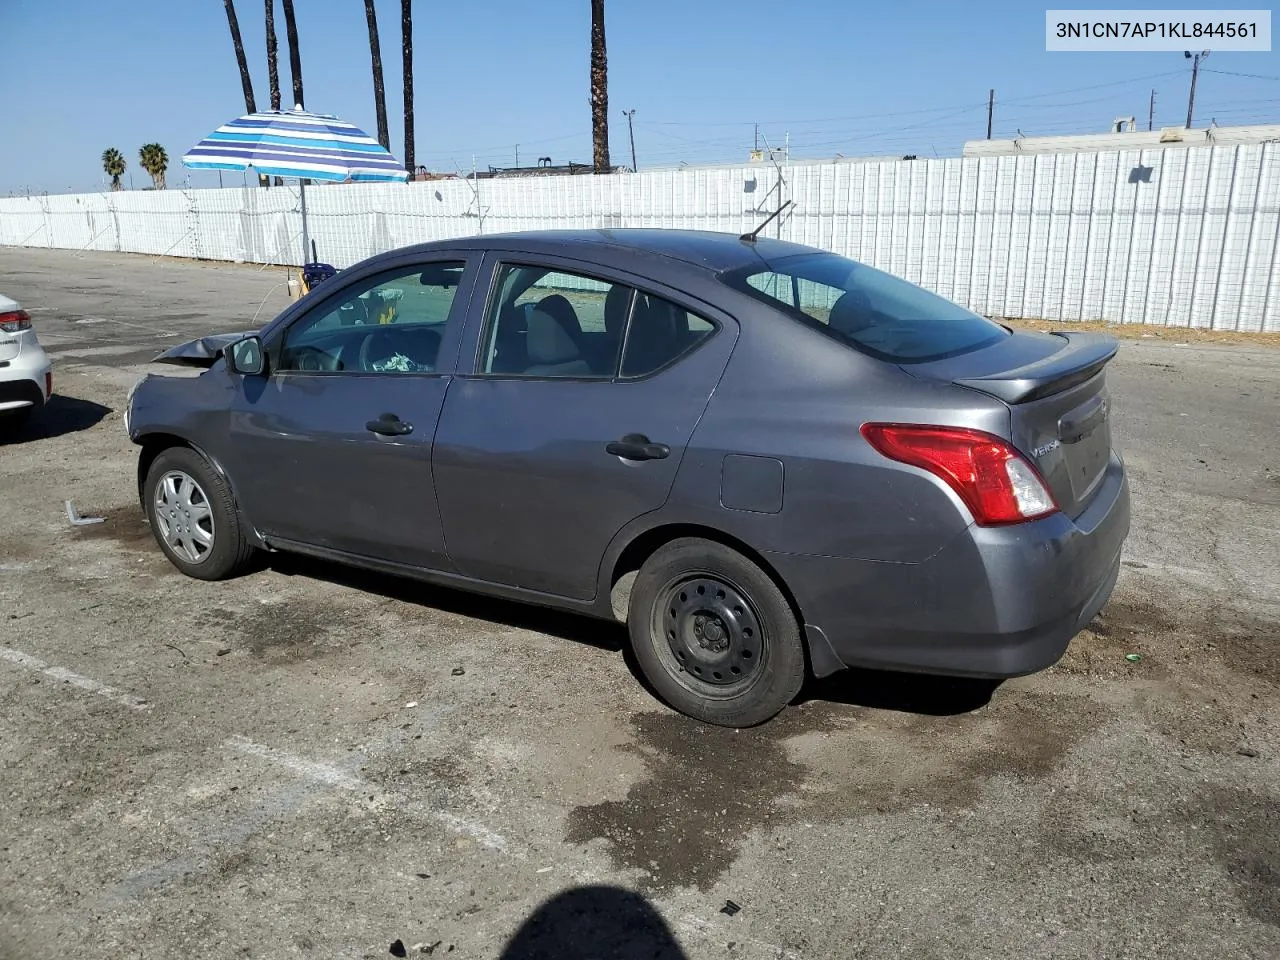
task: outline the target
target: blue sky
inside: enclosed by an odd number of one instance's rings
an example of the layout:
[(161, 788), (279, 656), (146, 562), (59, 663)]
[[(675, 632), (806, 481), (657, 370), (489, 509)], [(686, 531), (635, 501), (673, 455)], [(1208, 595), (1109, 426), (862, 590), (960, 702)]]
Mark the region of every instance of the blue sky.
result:
[[(607, 0), (612, 154), (616, 163), (630, 162), (624, 109), (633, 109), (639, 166), (745, 160), (757, 120), (767, 141), (780, 145), (789, 132), (792, 157), (957, 153), (964, 140), (984, 136), (987, 89), (997, 89), (996, 136), (1101, 131), (1118, 115), (1136, 115), (1145, 124), (1149, 90), (1157, 88), (1156, 126), (1184, 122), (1190, 66), (1179, 53), (1049, 53), (1044, 50), (1044, 5), (1003, 0), (863, 4), (840, 0)], [(187, 147), (245, 107), (223, 7), (219, 0), (156, 4), (124, 0), (0, 0), (0, 36), (5, 37), (5, 68), (0, 78), (6, 151), (0, 167), (0, 193), (101, 189), (100, 152), (112, 145), (126, 153), (135, 187), (147, 181), (136, 161), (139, 144), (158, 139), (170, 154), (169, 186), (217, 186), (217, 174), (184, 170), (178, 159)], [(589, 0), (492, 0), (448, 3), (419, 0), (414, 13), (417, 162), (439, 171), (513, 162), (517, 143), (521, 160), (590, 161)], [(362, 0), (296, 0), (307, 107), (375, 129), (369, 53)], [(1220, 124), (1280, 120), (1280, 53), (1214, 53), (1204, 65), (1197, 94), (1197, 126), (1215, 116)], [(378, 0), (393, 153), (402, 156), (399, 2)], [(236, 0), (259, 107), (268, 104), (262, 1)], [(283, 18), (277, 8), (281, 85), (288, 106), (290, 85)]]

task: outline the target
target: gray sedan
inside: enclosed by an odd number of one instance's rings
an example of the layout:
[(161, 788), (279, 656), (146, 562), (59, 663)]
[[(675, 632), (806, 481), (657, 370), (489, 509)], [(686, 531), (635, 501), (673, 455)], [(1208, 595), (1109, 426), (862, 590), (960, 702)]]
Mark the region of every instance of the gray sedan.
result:
[(208, 368), (199, 377), (147, 377), (134, 388), (126, 418), (130, 438), (141, 447), (137, 485), (155, 536), (172, 563), (194, 578), (221, 579), (245, 570), (257, 551), (290, 551), (608, 619), (622, 594), (635, 658), (656, 691), (673, 707), (706, 722), (739, 727), (767, 721), (797, 695), (805, 678), (856, 666), (982, 677), (1017, 676), (1051, 666), (1111, 595), (1129, 525), (1129, 497), (1122, 460), (1112, 448), (1105, 369), (1118, 346), (1111, 337), (1083, 333), (1017, 333), (895, 277), (831, 253), (770, 239), (703, 232), (617, 229), (475, 237), (394, 250), (350, 268), (321, 284), (258, 332), (208, 337), (174, 349), (161, 359)]

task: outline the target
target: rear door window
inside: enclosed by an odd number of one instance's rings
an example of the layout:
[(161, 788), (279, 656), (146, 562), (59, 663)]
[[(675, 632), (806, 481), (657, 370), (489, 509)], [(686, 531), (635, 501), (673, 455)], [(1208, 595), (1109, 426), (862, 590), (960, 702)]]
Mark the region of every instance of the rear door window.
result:
[(631, 286), (533, 265), (505, 264), (498, 269), (486, 322), (481, 372), (494, 375), (609, 380), (616, 376), (618, 359), (633, 294)]
[(938, 360), (977, 350), (1010, 335), (1003, 327), (923, 288), (879, 270), (831, 253), (801, 254), (721, 276), (724, 282), (875, 357), (897, 363), (912, 363)]

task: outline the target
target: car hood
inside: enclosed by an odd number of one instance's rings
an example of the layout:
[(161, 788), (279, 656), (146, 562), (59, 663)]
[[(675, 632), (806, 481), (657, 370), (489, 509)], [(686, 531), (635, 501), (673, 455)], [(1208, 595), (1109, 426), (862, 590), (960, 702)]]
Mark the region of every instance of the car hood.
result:
[(170, 348), (156, 357), (153, 362), (202, 367), (211, 367), (227, 346), (243, 338), (257, 334), (257, 330), (246, 331), (205, 336)]

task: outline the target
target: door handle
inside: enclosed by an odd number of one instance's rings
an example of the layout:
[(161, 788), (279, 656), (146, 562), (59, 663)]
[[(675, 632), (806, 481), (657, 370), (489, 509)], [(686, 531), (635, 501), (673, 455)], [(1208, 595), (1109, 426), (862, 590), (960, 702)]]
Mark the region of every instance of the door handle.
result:
[(610, 442), (604, 447), (607, 453), (624, 459), (637, 461), (663, 459), (669, 456), (670, 448), (666, 444), (650, 442), (647, 437), (642, 434), (627, 434), (619, 440)]
[(410, 423), (402, 421), (393, 413), (384, 413), (377, 419), (366, 422), (366, 429), (377, 434), (387, 436), (401, 436), (411, 434), (414, 426)]

